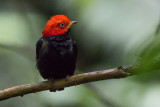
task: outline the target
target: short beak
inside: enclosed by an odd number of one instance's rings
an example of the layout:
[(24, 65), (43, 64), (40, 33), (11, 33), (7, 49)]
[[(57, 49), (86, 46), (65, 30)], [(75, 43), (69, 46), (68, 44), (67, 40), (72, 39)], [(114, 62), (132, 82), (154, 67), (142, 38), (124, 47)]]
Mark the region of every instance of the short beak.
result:
[(77, 21), (70, 21), (72, 22), (68, 25), (71, 26), (72, 26), (72, 25), (77, 23)]

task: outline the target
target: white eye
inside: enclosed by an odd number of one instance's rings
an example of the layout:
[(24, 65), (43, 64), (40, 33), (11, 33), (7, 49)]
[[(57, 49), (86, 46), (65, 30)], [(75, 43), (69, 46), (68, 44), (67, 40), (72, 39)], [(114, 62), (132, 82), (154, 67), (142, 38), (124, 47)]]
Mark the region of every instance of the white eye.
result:
[(63, 27), (66, 25), (64, 23), (59, 23), (61, 24), (58, 26)]

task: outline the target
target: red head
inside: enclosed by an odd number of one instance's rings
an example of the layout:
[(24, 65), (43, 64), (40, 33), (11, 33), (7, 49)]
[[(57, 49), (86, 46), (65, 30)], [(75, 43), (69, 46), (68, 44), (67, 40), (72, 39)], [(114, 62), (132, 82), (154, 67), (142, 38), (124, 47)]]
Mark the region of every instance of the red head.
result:
[(64, 15), (54, 15), (56, 16), (52, 16), (48, 22), (46, 24), (45, 28), (43, 30), (42, 35), (43, 33), (43, 38), (46, 37), (48, 37), (58, 35), (62, 35), (66, 33), (71, 26), (71, 25), (76, 23), (76, 21), (71, 21)]

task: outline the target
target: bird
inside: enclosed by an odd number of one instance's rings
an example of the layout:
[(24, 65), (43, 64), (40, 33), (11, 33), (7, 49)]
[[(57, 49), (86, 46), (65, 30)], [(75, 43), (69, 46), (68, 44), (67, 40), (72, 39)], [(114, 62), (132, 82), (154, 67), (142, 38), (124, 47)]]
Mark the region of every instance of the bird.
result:
[(41, 75), (44, 79), (53, 80), (65, 78), (68, 80), (68, 78), (74, 74), (76, 66), (77, 55), (78, 53), (76, 44), (75, 40), (72, 39), (70, 35), (71, 27), (72, 25), (77, 23), (77, 21), (70, 21), (67, 16), (63, 15), (53, 15), (55, 16), (51, 16), (49, 20), (47, 22), (42, 32), (42, 37), (37, 41), (36, 46), (36, 65)]

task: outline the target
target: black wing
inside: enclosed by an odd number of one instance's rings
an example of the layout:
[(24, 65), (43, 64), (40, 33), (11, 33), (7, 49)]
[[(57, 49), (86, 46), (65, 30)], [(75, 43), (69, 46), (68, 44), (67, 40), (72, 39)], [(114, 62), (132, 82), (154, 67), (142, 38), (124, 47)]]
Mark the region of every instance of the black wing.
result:
[(36, 46), (36, 60), (40, 59), (39, 58), (41, 47), (43, 43), (43, 39), (41, 38), (37, 41)]

